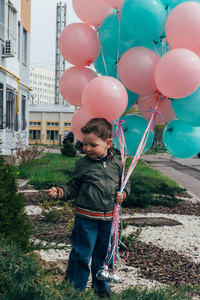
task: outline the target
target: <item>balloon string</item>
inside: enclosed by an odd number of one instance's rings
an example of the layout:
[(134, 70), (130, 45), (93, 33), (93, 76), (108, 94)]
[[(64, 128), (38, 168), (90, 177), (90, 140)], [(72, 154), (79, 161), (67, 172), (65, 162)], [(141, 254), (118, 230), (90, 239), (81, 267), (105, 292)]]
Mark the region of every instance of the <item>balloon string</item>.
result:
[(116, 126), (116, 129), (113, 135), (114, 138), (116, 139), (118, 136), (120, 147), (121, 158), (123, 163), (123, 168), (122, 177), (121, 181), (123, 182), (125, 174), (125, 166), (127, 155), (127, 150), (125, 137), (123, 128), (122, 123), (124, 123), (124, 122), (123, 118), (122, 120), (119, 120), (113, 125)]
[(144, 100), (156, 94), (156, 91), (155, 93), (151, 94), (140, 99), (138, 100), (140, 101)]
[[(123, 244), (122, 243), (120, 239), (120, 242), (118, 237), (119, 231), (119, 226), (120, 216), (121, 218), (121, 238), (122, 236), (122, 215), (120, 214), (121, 208), (120, 204), (115, 204), (113, 215), (113, 219), (112, 224), (109, 245), (106, 258), (105, 259), (105, 265), (110, 266), (108, 265), (112, 265), (113, 273), (115, 273), (115, 266), (116, 262), (120, 265), (125, 264), (125, 262), (128, 256), (128, 251), (125, 259), (121, 259), (119, 253), (119, 243)], [(123, 176), (120, 191), (121, 192), (123, 191), (127, 183), (129, 178), (135, 167), (146, 144), (149, 134), (150, 131), (153, 130), (155, 124), (156, 114), (156, 113), (160, 99), (159, 98), (154, 112), (153, 110), (153, 112), (150, 121), (147, 126), (135, 155), (130, 166), (125, 178), (125, 180)], [(123, 132), (122, 122), (118, 121), (117, 122), (116, 127), (116, 132), (120, 132), (119, 127)], [(119, 134), (122, 135), (122, 132)], [(127, 250), (128, 250), (126, 246), (125, 246)]]
[(155, 108), (155, 110), (152, 114), (151, 118), (144, 133), (137, 150), (135, 155), (132, 161), (126, 176), (124, 181), (120, 189), (120, 191), (121, 193), (124, 189), (127, 183), (129, 178), (135, 167), (145, 147), (149, 134), (150, 131), (153, 130), (155, 124), (156, 116), (156, 112), (158, 107), (159, 101), (158, 99), (158, 102)]
[(153, 41), (154, 46), (156, 53), (160, 59), (160, 56), (158, 50), (156, 46), (156, 43)]
[(108, 73), (106, 64), (104, 56), (102, 49), (101, 47), (100, 49), (103, 61), (104, 66), (106, 73), (107, 77), (108, 75)]
[[(119, 29), (118, 44), (117, 59), (117, 64), (118, 64), (120, 57), (120, 44), (121, 28), (121, 9), (120, 5), (118, 5), (118, 9), (116, 13), (117, 14), (118, 14), (119, 25)], [(119, 75), (117, 71), (117, 79), (119, 79)]]

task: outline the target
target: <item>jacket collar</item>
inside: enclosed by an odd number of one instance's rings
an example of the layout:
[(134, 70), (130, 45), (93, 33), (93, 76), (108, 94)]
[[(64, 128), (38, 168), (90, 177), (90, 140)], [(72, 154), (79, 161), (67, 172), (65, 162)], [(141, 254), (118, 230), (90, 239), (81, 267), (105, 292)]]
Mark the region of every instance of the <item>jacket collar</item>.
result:
[(113, 152), (110, 150), (108, 150), (108, 154), (103, 158), (91, 158), (90, 156), (86, 155), (87, 158), (94, 161), (105, 161), (109, 159), (114, 156)]

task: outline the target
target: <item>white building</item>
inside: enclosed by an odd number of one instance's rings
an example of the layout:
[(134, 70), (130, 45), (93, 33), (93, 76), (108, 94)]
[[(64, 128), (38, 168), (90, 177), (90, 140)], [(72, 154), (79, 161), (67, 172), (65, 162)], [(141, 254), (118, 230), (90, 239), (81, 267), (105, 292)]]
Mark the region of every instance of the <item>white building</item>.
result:
[(30, 52), (30, 27), (31, 5), (31, 0), (0, 0), (0, 141), (4, 143), (0, 147), (4, 155), (11, 154), (12, 149), (15, 149), (16, 143), (18, 139), (23, 140), (28, 144), (28, 131), (29, 117), (28, 100), (30, 95), (29, 80)]
[(29, 103), (32, 104), (54, 104), (55, 102), (55, 71), (36, 66), (32, 65), (30, 65), (30, 86), (33, 90), (31, 93), (31, 98), (29, 99)]

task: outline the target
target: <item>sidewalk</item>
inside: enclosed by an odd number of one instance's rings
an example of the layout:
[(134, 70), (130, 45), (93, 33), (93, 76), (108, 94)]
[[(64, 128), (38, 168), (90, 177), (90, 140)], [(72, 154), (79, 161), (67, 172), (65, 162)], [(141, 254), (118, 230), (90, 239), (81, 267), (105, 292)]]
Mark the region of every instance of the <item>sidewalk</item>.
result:
[(190, 194), (198, 200), (200, 201), (200, 159), (196, 156), (192, 158), (186, 159), (179, 159), (172, 156), (168, 153), (163, 154), (151, 155), (144, 154), (140, 157), (150, 165), (165, 175), (178, 183), (183, 187), (187, 189)]

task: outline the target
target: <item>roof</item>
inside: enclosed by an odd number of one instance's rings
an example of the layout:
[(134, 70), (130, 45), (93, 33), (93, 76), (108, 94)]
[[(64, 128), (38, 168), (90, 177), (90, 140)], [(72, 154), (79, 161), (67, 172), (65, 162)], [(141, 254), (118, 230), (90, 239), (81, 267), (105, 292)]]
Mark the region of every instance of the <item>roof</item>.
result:
[(29, 107), (29, 112), (67, 112), (74, 113), (75, 111), (75, 106), (69, 105), (56, 105), (58, 104), (52, 105), (42, 105), (34, 104), (30, 104)]

